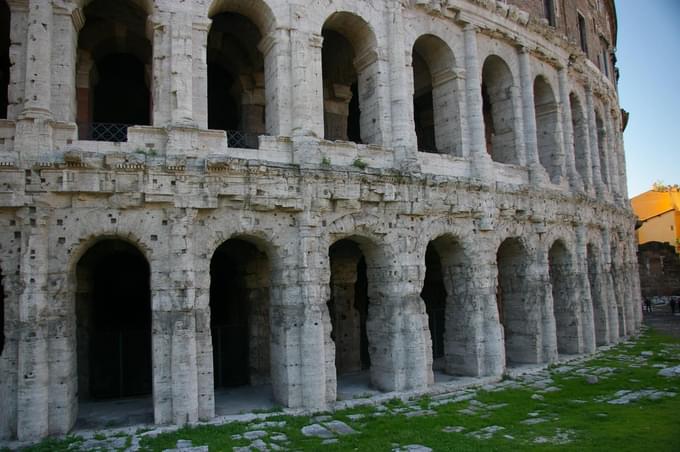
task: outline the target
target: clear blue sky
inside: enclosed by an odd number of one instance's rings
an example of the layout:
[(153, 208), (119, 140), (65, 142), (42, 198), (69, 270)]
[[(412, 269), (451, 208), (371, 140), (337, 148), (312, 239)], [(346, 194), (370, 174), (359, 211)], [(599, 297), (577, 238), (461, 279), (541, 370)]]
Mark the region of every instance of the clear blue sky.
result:
[(680, 0), (615, 0), (618, 14), (618, 32), (617, 55), (620, 72), (619, 91), (621, 106), (632, 114), (624, 135), (627, 163), (629, 196), (633, 197), (651, 188), (653, 182), (660, 180), (667, 184), (680, 184)]

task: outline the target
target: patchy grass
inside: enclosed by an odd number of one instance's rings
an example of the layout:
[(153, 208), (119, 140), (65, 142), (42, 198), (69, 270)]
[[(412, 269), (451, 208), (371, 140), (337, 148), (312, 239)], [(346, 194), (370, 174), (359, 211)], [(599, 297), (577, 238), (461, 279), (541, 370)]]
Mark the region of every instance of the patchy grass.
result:
[[(411, 444), (420, 444), (438, 451), (460, 450), (469, 451), (565, 450), (570, 451), (604, 450), (631, 451), (650, 450), (656, 452), (680, 450), (680, 379), (657, 376), (660, 368), (680, 365), (680, 341), (649, 331), (637, 341), (622, 344), (587, 361), (554, 367), (535, 375), (505, 380), (498, 385), (441, 396), (430, 396), (407, 402), (394, 399), (379, 407), (362, 407), (325, 414), (328, 419), (305, 416), (294, 417), (274, 414), (266, 422), (285, 421), (285, 426), (265, 427), (256, 425), (266, 421), (186, 428), (153, 437), (144, 435), (140, 441), (141, 450), (158, 451), (174, 448), (178, 440), (191, 440), (194, 445), (208, 445), (211, 451), (226, 450), (250, 445), (253, 441), (243, 438), (242, 433), (254, 430), (264, 430), (268, 433), (261, 441), (292, 450), (352, 451), (357, 450), (384, 451)], [(338, 443), (322, 444), (323, 439), (303, 436), (301, 428), (314, 423), (323, 423), (331, 419), (342, 421), (359, 433), (352, 435), (336, 436)], [(34, 451), (53, 450), (67, 450), (75, 436), (60, 442), (48, 440), (30, 449)], [(652, 397), (642, 398), (627, 404), (611, 404), (612, 399), (639, 391), (647, 391)], [(596, 375), (598, 381), (589, 385), (585, 375)], [(465, 394), (469, 395), (468, 400), (453, 400)]]

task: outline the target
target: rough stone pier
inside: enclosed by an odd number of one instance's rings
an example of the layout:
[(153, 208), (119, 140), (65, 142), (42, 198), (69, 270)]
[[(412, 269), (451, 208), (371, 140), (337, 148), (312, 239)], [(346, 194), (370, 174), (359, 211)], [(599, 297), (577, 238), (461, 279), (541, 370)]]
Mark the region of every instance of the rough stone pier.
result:
[(435, 384), (435, 376), (498, 377), (515, 366), (553, 363), (560, 355), (583, 354), (636, 333), (641, 323), (640, 290), (631, 212), (627, 199), (622, 131), (626, 124), (618, 103), (615, 66), (616, 20), (613, 0), (538, 1), (450, 0), (0, 0), (0, 149), (0, 438), (24, 441), (71, 431), (87, 403), (147, 395), (155, 424), (183, 424), (214, 418), (218, 389), (261, 386), (280, 406), (321, 410), (336, 400), (343, 379), (364, 375), (376, 391), (417, 390)]

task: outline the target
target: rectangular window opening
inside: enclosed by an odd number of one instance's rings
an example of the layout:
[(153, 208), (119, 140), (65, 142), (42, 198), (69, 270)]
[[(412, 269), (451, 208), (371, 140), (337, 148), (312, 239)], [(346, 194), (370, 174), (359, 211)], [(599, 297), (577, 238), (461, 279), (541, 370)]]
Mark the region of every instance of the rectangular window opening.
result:
[(578, 12), (578, 23), (580, 43), (581, 48), (584, 53), (588, 54), (587, 36), (586, 23), (585, 18)]
[(548, 21), (549, 25), (555, 27), (556, 25), (554, 0), (544, 0), (544, 11), (545, 17)]

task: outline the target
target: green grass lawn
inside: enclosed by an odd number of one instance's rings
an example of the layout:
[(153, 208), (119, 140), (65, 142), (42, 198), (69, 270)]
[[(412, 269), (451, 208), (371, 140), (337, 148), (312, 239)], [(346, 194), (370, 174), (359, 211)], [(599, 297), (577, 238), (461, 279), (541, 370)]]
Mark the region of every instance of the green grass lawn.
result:
[[(265, 421), (187, 428), (154, 437), (140, 433), (137, 439), (142, 450), (160, 451), (174, 448), (178, 440), (191, 440), (194, 446), (208, 445), (211, 451), (224, 450), (251, 445), (252, 441), (241, 436), (245, 431), (264, 430), (268, 433), (260, 439), (270, 447), (292, 450), (358, 451), (387, 451), (413, 444), (426, 446), (436, 451), (598, 450), (635, 451), (680, 451), (680, 378), (668, 378), (657, 375), (661, 367), (680, 366), (680, 341), (647, 331), (637, 341), (622, 344), (589, 360), (554, 367), (536, 375), (506, 380), (496, 386), (467, 390), (449, 395), (406, 401), (394, 400), (380, 407), (363, 407), (325, 414), (328, 419), (305, 416), (294, 417), (272, 413), (265, 422), (285, 422), (275, 427), (256, 426)], [(335, 436), (336, 444), (322, 444), (323, 439), (303, 436), (300, 428), (315, 423), (323, 423), (331, 420), (342, 421), (358, 433)], [(34, 451), (77, 450), (84, 440), (76, 436), (63, 440), (49, 440), (28, 449)], [(618, 391), (644, 391), (647, 396), (626, 404), (613, 404), (608, 402), (628, 394)], [(588, 383), (585, 375), (597, 375), (597, 383)], [(453, 401), (461, 395), (468, 400)], [(128, 436), (126, 446), (133, 441)], [(97, 438), (107, 435), (103, 431)]]

